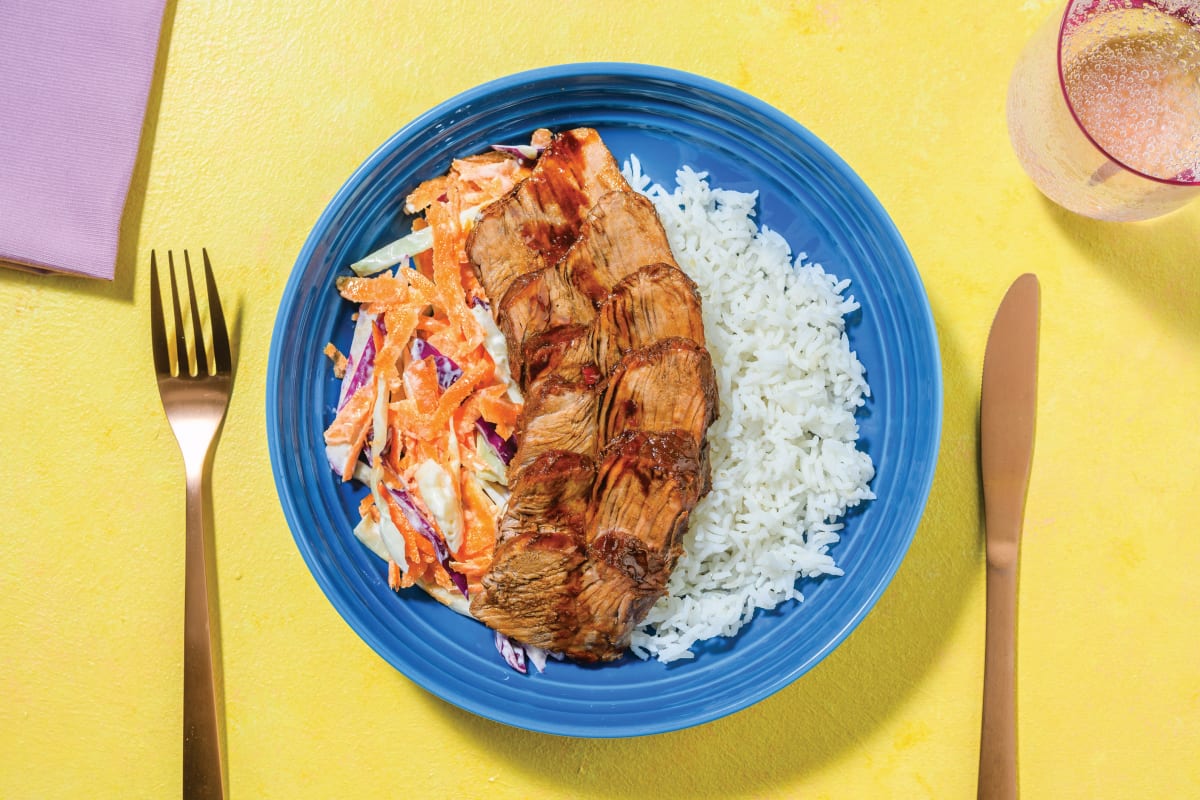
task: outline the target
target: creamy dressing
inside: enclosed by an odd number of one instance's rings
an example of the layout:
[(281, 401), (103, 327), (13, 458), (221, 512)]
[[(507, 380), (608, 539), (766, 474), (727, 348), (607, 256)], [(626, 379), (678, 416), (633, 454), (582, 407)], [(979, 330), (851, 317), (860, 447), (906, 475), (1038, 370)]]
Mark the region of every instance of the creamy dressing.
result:
[(426, 459), (420, 463), (414, 473), (414, 477), (420, 497), (433, 516), (451, 552), (456, 554), (462, 546), (463, 524), (461, 510), (452, 478), (445, 468), (432, 459)]
[(379, 527), (368, 515), (362, 518), (353, 530), (357, 539), (379, 557), (385, 561), (389, 560), (391, 556), (382, 538)]
[(403, 536), (391, 518), (390, 513), (390, 508), (382, 494), (381, 470), (377, 468), (372, 471), (370, 487), (377, 508), (381, 511), (378, 529), (382, 542), (391, 559), (400, 567), (402, 574), (407, 574), (409, 567), (405, 551), (405, 544)]
[(376, 505), (380, 513), (379, 532), (383, 543), (391, 558), (400, 568), (402, 574), (407, 574), (409, 568), (403, 536), (391, 518), (389, 507), (382, 493), (382, 469), (379, 465), (380, 457), (387, 440), (387, 431), (386, 418), (389, 393), (386, 381), (383, 376), (377, 376), (376, 402), (373, 412), (373, 425), (371, 448), (373, 465), (369, 477), (369, 484)]
[(470, 309), (485, 334), (484, 347), (492, 358), (496, 368), (497, 377), (507, 386), (507, 396), (515, 403), (523, 403), (523, 398), (512, 376), (509, 362), (505, 337), (498, 327), (491, 314), (490, 310), (480, 305), (473, 305)]

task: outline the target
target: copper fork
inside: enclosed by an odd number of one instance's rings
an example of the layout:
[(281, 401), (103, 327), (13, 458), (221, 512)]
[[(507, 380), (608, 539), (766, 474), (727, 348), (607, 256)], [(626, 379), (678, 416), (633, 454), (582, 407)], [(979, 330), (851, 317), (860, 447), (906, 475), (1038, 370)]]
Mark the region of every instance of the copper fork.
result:
[(212, 453), (226, 411), (232, 387), (232, 366), (229, 339), (207, 251), (202, 249), (213, 359), (210, 366), (188, 251), (183, 254), (189, 300), (195, 370), (192, 370), (172, 251), (167, 251), (174, 327), (173, 342), (165, 328), (156, 256), (151, 252), (151, 332), (156, 373), (162, 404), (182, 453), (186, 471), (185, 638), (184, 659), (183, 798), (226, 798), (227, 774), (224, 750), (224, 727), (214, 547), (209, 507), (209, 479)]

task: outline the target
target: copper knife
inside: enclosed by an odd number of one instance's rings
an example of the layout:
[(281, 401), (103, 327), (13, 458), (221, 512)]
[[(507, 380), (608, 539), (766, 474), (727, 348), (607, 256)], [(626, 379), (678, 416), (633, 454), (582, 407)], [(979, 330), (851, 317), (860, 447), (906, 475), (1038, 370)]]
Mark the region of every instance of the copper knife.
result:
[(1035, 426), (1040, 288), (1035, 274), (1023, 274), (1011, 285), (998, 309), (987, 342), (983, 370), (980, 416), (981, 462), (985, 512), (987, 567), (985, 667), (978, 789), (979, 800), (1017, 798), (1017, 766), (1015, 674), (1018, 558), (1027, 490), (1031, 468)]

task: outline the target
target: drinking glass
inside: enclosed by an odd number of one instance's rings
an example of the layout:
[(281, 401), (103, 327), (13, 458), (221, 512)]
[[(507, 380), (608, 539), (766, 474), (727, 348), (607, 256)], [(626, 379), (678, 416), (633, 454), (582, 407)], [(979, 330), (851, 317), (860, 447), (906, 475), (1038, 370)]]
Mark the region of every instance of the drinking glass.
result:
[(1053, 14), (1028, 43), (1015, 68), (1009, 87), (1007, 110), (1010, 137), (1018, 159), (1035, 184), (1051, 200), (1076, 213), (1107, 220), (1144, 220), (1176, 210), (1200, 192), (1200, 0), (1071, 0), (1061, 15)]

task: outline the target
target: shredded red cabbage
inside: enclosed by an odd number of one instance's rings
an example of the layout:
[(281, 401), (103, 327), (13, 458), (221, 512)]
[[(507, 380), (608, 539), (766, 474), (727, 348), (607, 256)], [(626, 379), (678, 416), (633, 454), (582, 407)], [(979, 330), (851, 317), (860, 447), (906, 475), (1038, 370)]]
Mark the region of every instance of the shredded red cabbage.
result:
[(500, 632), (496, 631), (494, 635), (494, 641), (495, 647), (510, 667), (523, 674), (527, 673), (525, 648)]
[(442, 353), (424, 339), (414, 338), (411, 347), (411, 351), (413, 359), (420, 360), (432, 356), (436, 367), (439, 387), (444, 391), (458, 379), (463, 373), (459, 365), (450, 358)]
[(498, 434), (495, 425), (479, 417), (476, 422), (477, 427), (484, 435), (487, 442), (495, 451), (500, 460), (507, 466), (515, 455), (516, 449), (516, 444), (512, 437), (505, 439)]
[(346, 370), (341, 384), (337, 408), (339, 412), (345, 404), (360, 388), (372, 379), (375, 355), (375, 341), (371, 333), (372, 325), (382, 333), (385, 329), (383, 320), (377, 315), (360, 311), (356, 324), (350, 351), (347, 357)]
[(545, 148), (528, 145), (515, 145), (493, 144), (490, 149), (511, 155), (526, 161), (534, 161), (540, 156)]
[(451, 556), (449, 549), (441, 535), (424, 517), (412, 501), (411, 497), (404, 490), (386, 486), (387, 490), (396, 501), (412, 527), (432, 544), (435, 554), (448, 574), (451, 580), (464, 596), (468, 596), (467, 582), (465, 576), (451, 568), (450, 564)]

